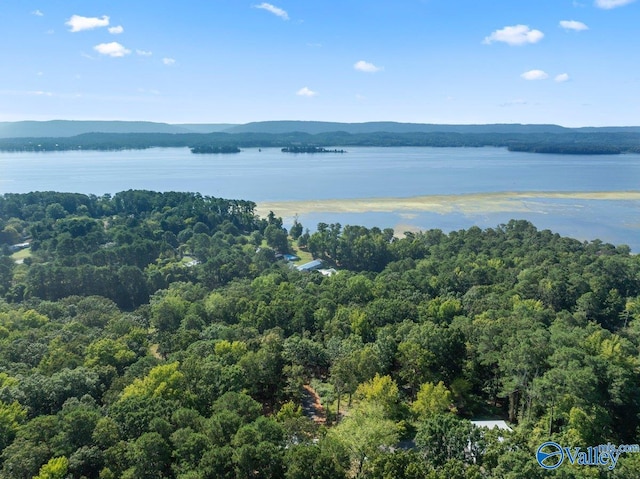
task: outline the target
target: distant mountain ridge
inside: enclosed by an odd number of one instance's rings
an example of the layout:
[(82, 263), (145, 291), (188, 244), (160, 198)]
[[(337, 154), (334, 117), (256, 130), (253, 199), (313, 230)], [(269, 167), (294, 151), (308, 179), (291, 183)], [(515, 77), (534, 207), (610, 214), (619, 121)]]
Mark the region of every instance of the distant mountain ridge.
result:
[(160, 133), (169, 134), (214, 133), (224, 132), (230, 134), (254, 133), (271, 134), (304, 133), (315, 135), (324, 133), (341, 132), (352, 134), (391, 133), (399, 134), (406, 133), (448, 133), (471, 134), (525, 134), (599, 133), (640, 133), (640, 126), (618, 127), (596, 127), (568, 128), (551, 124), (472, 124), (468, 125), (385, 122), (344, 123), (336, 122), (308, 121), (271, 121), (253, 122), (241, 125), (233, 124), (175, 124), (141, 121), (90, 121), (52, 120), (41, 121), (0, 122), (0, 138), (64, 138), (89, 133)]
[(276, 134), (292, 132), (301, 132), (315, 134), (333, 132), (343, 132), (355, 134), (385, 132), (386, 133), (436, 133), (440, 132), (451, 133), (562, 133), (569, 129), (555, 125), (490, 124), (484, 125), (423, 124), (417, 123), (381, 122), (348, 123), (307, 121), (263, 121), (234, 126), (228, 129), (226, 133), (271, 133)]
[(344, 132), (352, 134), (375, 133), (379, 132), (392, 133), (441, 133), (484, 134), (491, 133), (502, 134), (563, 133), (577, 132), (582, 133), (640, 133), (640, 126), (618, 127), (592, 127), (570, 128), (552, 124), (441, 124), (415, 123), (381, 122), (347, 123), (311, 121), (262, 121), (233, 126), (227, 129), (225, 133), (267, 133), (278, 134), (296, 132), (314, 134), (334, 132)]
[(28, 137), (41, 138), (62, 138), (75, 136), (88, 133), (156, 133), (173, 134), (196, 133), (210, 133), (223, 131), (235, 125), (231, 124), (175, 124), (141, 121), (85, 121), (63, 120), (52, 120), (50, 121), (34, 121), (0, 122), (0, 138), (24, 138)]

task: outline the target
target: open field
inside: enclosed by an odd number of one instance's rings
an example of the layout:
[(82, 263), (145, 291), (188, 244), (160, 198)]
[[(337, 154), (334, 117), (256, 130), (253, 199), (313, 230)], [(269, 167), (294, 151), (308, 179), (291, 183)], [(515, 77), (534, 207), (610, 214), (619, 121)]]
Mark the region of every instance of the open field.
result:
[(284, 201), (258, 203), (256, 210), (259, 215), (264, 216), (271, 210), (278, 216), (290, 216), (294, 214), (304, 214), (324, 212), (349, 213), (378, 212), (431, 212), (443, 214), (456, 212), (470, 214), (478, 213), (532, 211), (536, 209), (536, 200), (555, 199), (600, 200), (623, 200), (636, 201), (640, 200), (640, 191), (604, 191), (600, 192), (514, 192), (482, 193), (455, 195), (433, 195), (409, 197), (394, 197)]
[(27, 258), (31, 256), (31, 250), (30, 248), (26, 248), (18, 251), (12, 254), (11, 257), (16, 263), (21, 263)]
[(312, 254), (308, 251), (300, 249), (297, 245), (295, 241), (290, 244), (292, 244), (292, 248), (293, 254), (297, 255), (301, 259), (293, 263), (296, 265), (296, 266), (310, 262), (314, 259)]

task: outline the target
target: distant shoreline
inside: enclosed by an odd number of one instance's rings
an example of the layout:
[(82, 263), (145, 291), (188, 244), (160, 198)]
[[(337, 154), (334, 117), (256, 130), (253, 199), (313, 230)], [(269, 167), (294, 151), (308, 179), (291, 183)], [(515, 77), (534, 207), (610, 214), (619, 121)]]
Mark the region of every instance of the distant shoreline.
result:
[[(362, 147), (505, 147), (512, 151), (524, 151), (534, 153), (551, 153), (567, 155), (590, 155), (632, 153), (640, 153), (640, 132), (635, 127), (624, 131), (604, 129), (575, 130), (547, 127), (549, 131), (531, 126), (470, 126), (454, 128), (442, 126), (442, 131), (435, 126), (417, 125), (415, 131), (410, 131), (411, 125), (384, 124), (379, 126), (390, 130), (371, 131), (374, 126), (345, 128), (350, 131), (330, 131), (318, 132), (311, 128), (306, 131), (246, 131), (239, 129), (206, 133), (189, 132), (175, 133), (160, 132), (154, 133), (111, 133), (91, 132), (68, 136), (59, 134), (25, 136), (18, 131), (14, 131), (14, 137), (8, 137), (12, 129), (0, 128), (0, 150), (9, 152), (34, 151), (100, 150), (107, 151), (161, 147), (188, 147), (196, 149), (203, 146), (216, 152), (236, 148), (267, 148), (276, 147), (291, 153), (343, 153), (343, 148)], [(330, 145), (336, 150), (328, 150), (320, 145)]]

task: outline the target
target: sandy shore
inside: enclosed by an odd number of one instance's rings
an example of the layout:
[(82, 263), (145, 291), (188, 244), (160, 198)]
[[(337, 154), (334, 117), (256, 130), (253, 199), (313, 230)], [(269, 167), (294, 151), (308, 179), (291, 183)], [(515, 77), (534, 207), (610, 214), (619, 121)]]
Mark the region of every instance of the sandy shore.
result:
[(322, 212), (351, 213), (376, 212), (432, 212), (444, 214), (455, 212), (471, 214), (475, 213), (533, 211), (537, 210), (536, 200), (547, 199), (606, 200), (640, 200), (640, 191), (611, 191), (609, 192), (508, 192), (453, 195), (434, 195), (410, 197), (392, 197), (349, 199), (338, 199), (266, 202), (257, 203), (256, 212), (261, 216), (265, 216), (271, 211), (281, 217)]

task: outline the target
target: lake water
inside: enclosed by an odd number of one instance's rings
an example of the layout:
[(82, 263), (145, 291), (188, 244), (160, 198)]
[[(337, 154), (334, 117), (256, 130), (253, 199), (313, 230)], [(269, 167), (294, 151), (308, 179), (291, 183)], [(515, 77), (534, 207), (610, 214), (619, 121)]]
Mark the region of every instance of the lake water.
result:
[(533, 193), (574, 192), (640, 192), (640, 155), (583, 156), (579, 155), (544, 155), (511, 152), (498, 148), (424, 148), (349, 148), (346, 154), (288, 154), (276, 149), (248, 149), (233, 155), (195, 155), (185, 148), (134, 150), (111, 152), (76, 151), (43, 153), (0, 153), (0, 193), (20, 193), (38, 190), (53, 190), (101, 195), (129, 189), (146, 189), (160, 191), (196, 191), (209, 196), (246, 199), (258, 202), (293, 202), (276, 213), (284, 215), (286, 225), (291, 223), (298, 201), (315, 200), (428, 196), (433, 195), (466, 195), (478, 207), (444, 210), (358, 211), (306, 211), (302, 208), (298, 219), (312, 230), (319, 221), (395, 228), (400, 231), (419, 228), (440, 228), (446, 231), (472, 226), (493, 227), (512, 218), (528, 219), (538, 226), (584, 240), (599, 238), (607, 242), (629, 244), (635, 252), (640, 250), (640, 201), (636, 195), (633, 199), (602, 199), (533, 197), (510, 205), (485, 204), (472, 195), (479, 193), (527, 192)]

